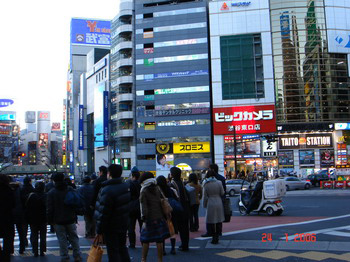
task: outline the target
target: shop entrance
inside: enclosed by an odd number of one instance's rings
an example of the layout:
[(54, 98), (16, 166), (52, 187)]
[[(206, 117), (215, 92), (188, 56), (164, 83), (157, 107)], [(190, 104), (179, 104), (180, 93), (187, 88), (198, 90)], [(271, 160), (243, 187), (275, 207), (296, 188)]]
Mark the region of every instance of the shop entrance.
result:
[(225, 174), (227, 179), (233, 179), (246, 178), (248, 174), (249, 174), (255, 171), (267, 170), (268, 172), (269, 177), (272, 177), (277, 170), (277, 163), (278, 163), (277, 159), (276, 159), (251, 158), (253, 159), (238, 159), (237, 162), (237, 168), (238, 172), (239, 173), (235, 172), (235, 161), (230, 159), (231, 160), (225, 160), (226, 164), (225, 170)]

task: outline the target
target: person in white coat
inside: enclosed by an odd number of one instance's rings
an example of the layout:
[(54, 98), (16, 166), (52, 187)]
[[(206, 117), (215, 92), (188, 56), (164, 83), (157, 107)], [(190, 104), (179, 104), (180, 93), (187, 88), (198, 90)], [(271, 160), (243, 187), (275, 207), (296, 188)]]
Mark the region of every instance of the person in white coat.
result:
[(203, 190), (204, 188), (203, 195), (204, 197), (203, 202), (204, 208), (208, 209), (207, 210), (206, 215), (206, 222), (208, 225), (208, 232), (212, 237), (212, 244), (218, 244), (219, 240), (220, 228), (222, 228), (222, 223), (224, 220), (224, 209), (222, 199), (223, 194), (224, 196), (224, 190), (221, 182), (215, 178), (216, 174), (213, 170), (209, 170), (203, 183)]

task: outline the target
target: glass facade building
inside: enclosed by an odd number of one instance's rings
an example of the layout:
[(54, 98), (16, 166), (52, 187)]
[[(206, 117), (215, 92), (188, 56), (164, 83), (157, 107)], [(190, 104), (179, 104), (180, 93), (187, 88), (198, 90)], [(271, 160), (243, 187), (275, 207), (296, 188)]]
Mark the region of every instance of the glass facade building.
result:
[(328, 49), (326, 18), (324, 0), (270, 0), (270, 6), (275, 82), (277, 122), (281, 124), (290, 123), (326, 122), (343, 121), (350, 118), (349, 106), (350, 96), (347, 54), (331, 53)]

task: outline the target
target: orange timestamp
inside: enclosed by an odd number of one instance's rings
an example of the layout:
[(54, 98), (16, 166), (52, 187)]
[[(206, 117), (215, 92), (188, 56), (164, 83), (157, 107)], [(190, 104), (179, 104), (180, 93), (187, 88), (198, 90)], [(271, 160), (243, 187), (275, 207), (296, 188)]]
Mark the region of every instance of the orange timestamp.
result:
[[(316, 242), (316, 234), (314, 233), (299, 233), (292, 235), (285, 233), (285, 241), (287, 242), (291, 241), (298, 242)], [(263, 233), (262, 236), (262, 242), (270, 242), (273, 240), (272, 237), (272, 233)]]

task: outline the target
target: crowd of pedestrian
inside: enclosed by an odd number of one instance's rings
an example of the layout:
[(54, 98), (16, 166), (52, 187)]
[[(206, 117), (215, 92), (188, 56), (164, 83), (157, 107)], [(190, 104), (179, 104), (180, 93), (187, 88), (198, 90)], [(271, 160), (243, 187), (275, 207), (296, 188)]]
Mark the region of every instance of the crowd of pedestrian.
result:
[(218, 174), (218, 168), (216, 164), (211, 165), (204, 180), (195, 173), (190, 174), (186, 183), (181, 179), (182, 171), (176, 167), (171, 167), (169, 177), (160, 176), (156, 177), (150, 172), (140, 172), (137, 167), (133, 167), (129, 179), (125, 181), (122, 176), (123, 168), (119, 165), (112, 164), (108, 168), (104, 166), (99, 167), (98, 178), (84, 177), (78, 189), (68, 176), (62, 173), (53, 174), (47, 183), (40, 181), (33, 187), (31, 177), (24, 178), (23, 183), (15, 182), (8, 176), (0, 174), (0, 236), (3, 240), (3, 245), (0, 245), (0, 261), (10, 261), (11, 257), (15, 250), (14, 242), (16, 229), (19, 237), (19, 253), (23, 254), (29, 245), (27, 233), (30, 227), (30, 243), (33, 256), (45, 256), (46, 248), (47, 225), (50, 225), (50, 232), (56, 234), (59, 245), (59, 250), (62, 262), (70, 261), (68, 249), (72, 249), (75, 262), (82, 261), (77, 228), (78, 216), (83, 216), (85, 223), (85, 238), (91, 238), (102, 239), (106, 247), (109, 261), (117, 262), (121, 261), (126, 262), (130, 261), (128, 247), (133, 250), (136, 246), (136, 231), (138, 228), (142, 247), (142, 261), (146, 261), (150, 243), (156, 243), (158, 262), (163, 261), (163, 256), (167, 254), (165, 248), (165, 240), (170, 239), (171, 246), (170, 254), (176, 255), (176, 235), (179, 234), (180, 240), (178, 251), (184, 252), (189, 251), (189, 244), (190, 232), (199, 232), (199, 220), (198, 215), (200, 203), (203, 197), (203, 206), (206, 210), (206, 232), (202, 237), (212, 237), (212, 243), (217, 244), (222, 233), (222, 223), (225, 219), (223, 203), (226, 189), (224, 177)]

